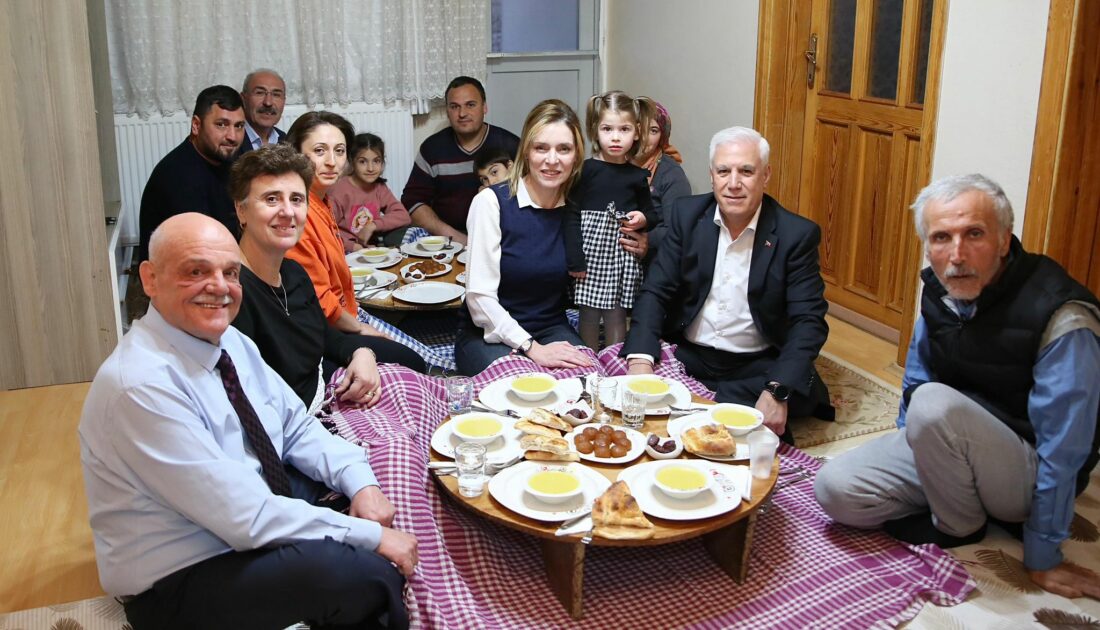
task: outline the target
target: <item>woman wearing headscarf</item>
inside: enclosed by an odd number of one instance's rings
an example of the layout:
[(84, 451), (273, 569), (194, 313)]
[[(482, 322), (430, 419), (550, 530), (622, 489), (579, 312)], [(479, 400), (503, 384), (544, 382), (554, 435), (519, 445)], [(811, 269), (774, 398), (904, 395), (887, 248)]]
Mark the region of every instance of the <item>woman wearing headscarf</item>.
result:
[(682, 158), (678, 150), (670, 144), (671, 120), (668, 110), (653, 98), (642, 96), (637, 99), (640, 112), (640, 138), (643, 146), (632, 162), (650, 172), (649, 181), (654, 208), (662, 219), (648, 235), (647, 263), (655, 255), (668, 224), (663, 213), (670, 211), (676, 200), (692, 195), (691, 186), (681, 166)]

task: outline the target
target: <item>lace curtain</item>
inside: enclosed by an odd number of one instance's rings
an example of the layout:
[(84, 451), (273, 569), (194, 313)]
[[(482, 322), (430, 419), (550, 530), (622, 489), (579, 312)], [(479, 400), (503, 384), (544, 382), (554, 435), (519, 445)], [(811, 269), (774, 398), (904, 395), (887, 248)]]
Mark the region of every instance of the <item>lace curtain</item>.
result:
[(427, 113), (432, 99), (442, 99), (446, 85), (454, 76), (465, 75), (485, 79), (488, 44), (488, 1), (479, 0), (107, 0), (110, 65), (115, 113), (145, 116), (192, 110), (197, 93), (207, 86), (222, 83), (239, 89), (246, 74), (257, 67), (270, 67), (286, 79), (289, 104), (303, 103), (310, 107), (363, 101), (369, 103), (404, 103), (415, 113)]

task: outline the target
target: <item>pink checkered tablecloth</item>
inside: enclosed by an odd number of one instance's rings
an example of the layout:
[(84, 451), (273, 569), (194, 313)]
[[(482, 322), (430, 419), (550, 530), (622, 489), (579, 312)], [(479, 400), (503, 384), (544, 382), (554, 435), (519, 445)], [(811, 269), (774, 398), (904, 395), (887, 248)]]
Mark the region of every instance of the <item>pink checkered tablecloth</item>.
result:
[[(447, 416), (442, 379), (424, 376), (397, 366), (381, 366), (385, 394), (381, 403), (371, 410), (344, 409), (334, 415), (338, 434), (366, 446), (383, 489), (397, 508), (396, 527), (417, 535), (421, 562), (409, 585), (407, 601), (414, 627), (431, 628), (848, 628), (892, 627), (914, 616), (926, 601), (948, 606), (961, 602), (975, 585), (963, 566), (937, 547), (908, 547), (880, 533), (864, 532), (833, 524), (814, 500), (812, 477), (779, 490), (756, 522), (748, 579), (740, 586), (713, 563), (699, 540), (646, 548), (588, 547), (585, 563), (583, 620), (573, 621), (548, 586), (537, 540), (477, 517), (440, 494), (426, 469), (432, 431)], [(625, 367), (612, 347), (599, 354), (599, 367), (586, 370), (542, 370), (523, 357), (503, 357), (474, 379), (477, 390), (502, 377), (533, 371), (548, 371), (561, 378), (594, 372), (621, 374)], [(710, 398), (705, 387), (684, 374), (676, 360), (664, 360), (658, 373), (681, 381), (693, 392)], [(816, 471), (821, 463), (798, 450), (780, 445), (781, 465)], [(664, 348), (665, 359), (671, 359), (671, 348)]]

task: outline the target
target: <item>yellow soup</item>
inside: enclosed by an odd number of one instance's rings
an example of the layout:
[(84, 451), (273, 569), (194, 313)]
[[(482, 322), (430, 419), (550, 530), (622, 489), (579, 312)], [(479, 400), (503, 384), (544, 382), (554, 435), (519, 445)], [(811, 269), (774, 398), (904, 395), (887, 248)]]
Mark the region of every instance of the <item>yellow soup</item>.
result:
[(473, 437), (486, 437), (499, 432), (503, 426), (498, 420), (488, 417), (474, 417), (460, 421), (457, 425), (458, 431), (465, 435)]
[(669, 390), (669, 385), (658, 379), (637, 379), (629, 382), (628, 386), (632, 391), (643, 394), (651, 395), (666, 394)]
[(549, 391), (554, 385), (553, 381), (544, 377), (528, 376), (519, 377), (514, 380), (512, 385), (515, 390), (527, 393), (537, 393)]
[(361, 278), (368, 277), (374, 273), (374, 271), (369, 269), (352, 269), (351, 274), (353, 278)]
[(715, 410), (713, 414), (713, 419), (726, 426), (735, 427), (749, 427), (756, 423), (756, 417), (749, 412), (728, 408)]
[(389, 254), (388, 250), (384, 249), (370, 249), (363, 252), (365, 255), (372, 256), (385, 256)]
[(444, 239), (437, 237), (429, 237), (421, 240), (421, 243), (429, 245), (435, 245), (444, 243)]
[(706, 483), (706, 478), (702, 472), (694, 468), (683, 466), (667, 466), (660, 469), (656, 474), (656, 479), (665, 486), (675, 490), (687, 491), (699, 489), (704, 487)]
[(549, 470), (536, 473), (529, 478), (528, 484), (531, 489), (541, 493), (554, 495), (567, 494), (574, 491), (580, 486), (580, 482), (577, 477), (570, 473), (562, 471)]

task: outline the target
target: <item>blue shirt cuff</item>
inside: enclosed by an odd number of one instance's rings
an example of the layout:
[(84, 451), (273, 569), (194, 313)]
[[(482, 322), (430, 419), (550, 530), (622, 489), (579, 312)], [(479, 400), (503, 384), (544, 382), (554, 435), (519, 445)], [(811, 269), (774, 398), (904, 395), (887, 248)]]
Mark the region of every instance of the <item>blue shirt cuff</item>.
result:
[(372, 551), (376, 550), (380, 542), (382, 531), (382, 527), (379, 522), (352, 517), (343, 517), (353, 521), (349, 528), (346, 536), (344, 542), (359, 548), (367, 549)]
[(340, 476), (339, 482), (340, 490), (350, 500), (359, 491), (368, 486), (381, 486), (368, 463), (364, 463), (353, 465), (344, 470)]
[(1024, 565), (1029, 570), (1047, 571), (1054, 568), (1063, 562), (1063, 556), (1060, 550), (1060, 542), (1050, 541), (1025, 525), (1023, 531)]

